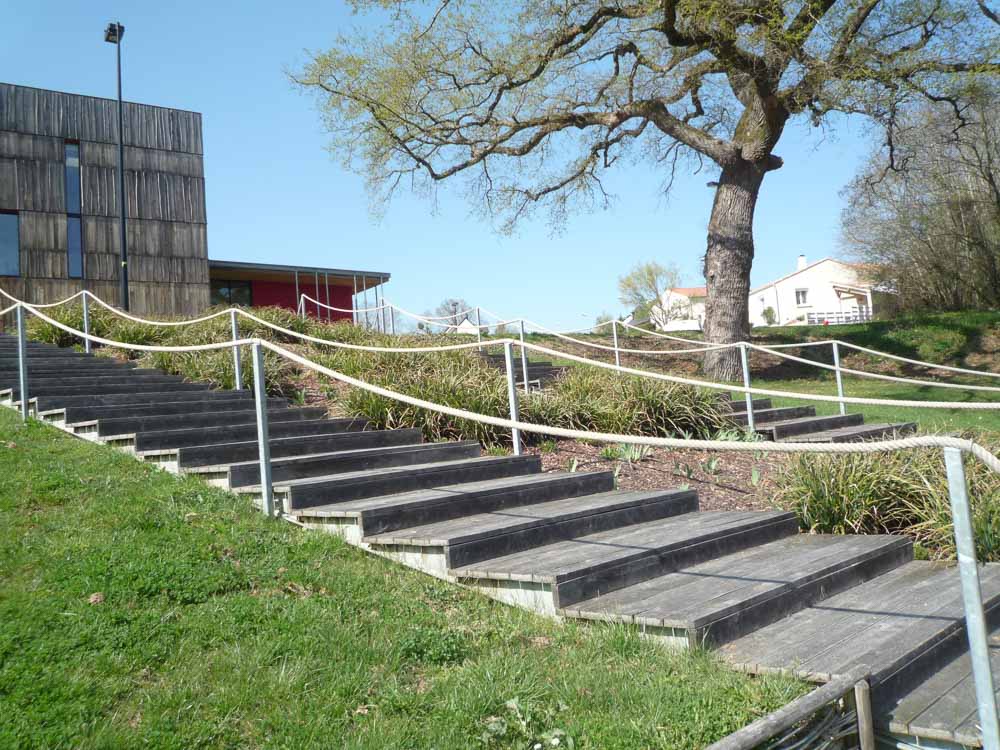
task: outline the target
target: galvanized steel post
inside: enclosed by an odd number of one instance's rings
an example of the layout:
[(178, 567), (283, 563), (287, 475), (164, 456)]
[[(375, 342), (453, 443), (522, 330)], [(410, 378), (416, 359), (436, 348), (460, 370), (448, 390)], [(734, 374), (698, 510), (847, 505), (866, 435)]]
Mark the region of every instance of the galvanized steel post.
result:
[[(239, 346), (234, 344), (233, 349), (234, 375), (234, 390), (242, 390), (241, 354)], [(237, 312), (235, 309), (230, 311), (231, 323), (231, 335), (234, 342), (239, 340), (239, 330), (238, 323)]]
[(528, 358), (526, 349), (524, 345), (525, 341), (524, 319), (519, 319), (520, 333), (520, 344), (521, 342), (520, 352), (522, 371), (524, 392), (529, 392), (528, 365)]
[(270, 517), (274, 515), (274, 503), (269, 442), (269, 435), (266, 386), (265, 382), (263, 352), (260, 343), (253, 343), (252, 348), (254, 392), (257, 429), (262, 511)]
[(357, 274), (352, 274), (353, 284), (352, 307), (352, 322), (355, 326), (358, 324), (357, 303)]
[(477, 305), (476, 310), (477, 341), (480, 343), (482, 342), (481, 313), (480, 308)]
[(742, 367), (743, 382), (745, 390), (745, 399), (747, 414), (747, 425), (748, 431), (753, 432), (755, 429), (755, 423), (753, 411), (753, 397), (749, 390), (751, 386), (749, 362), (747, 346), (745, 342), (739, 343)]
[(27, 422), (29, 414), (28, 388), (27, 353), (24, 308), (19, 303), (16, 309), (16, 320), (18, 340), (19, 384), (19, 390), (22, 420)]
[(838, 396), (839, 400), (839, 412), (842, 416), (846, 414), (846, 405), (844, 401), (845, 395), (843, 385), (841, 369), (839, 349), (839, 342), (835, 340), (832, 343), (835, 372)]
[(615, 362), (616, 366), (621, 367), (617, 328), (617, 320), (613, 319), (612, 322), (612, 328), (613, 342), (615, 357)]
[(89, 336), (90, 332), (88, 294), (86, 290), (82, 296), (83, 324), (84, 332), (87, 336), (84, 341), (84, 349), (87, 354), (91, 353), (91, 342)]
[(984, 614), (977, 566), (974, 537), (962, 451), (956, 448), (944, 448), (944, 456), (947, 473), (949, 493), (961, 582), (967, 633), (984, 749), (1000, 750), (1000, 732), (990, 659), (987, 626)]
[[(514, 375), (512, 347), (512, 343), (508, 341), (504, 343), (504, 350), (506, 373), (507, 378), (510, 419), (515, 422), (519, 421), (519, 412), (518, 399)], [(514, 455), (520, 455), (521, 451), (520, 431), (516, 428), (512, 428), (512, 442)]]
[(294, 271), (295, 294), (298, 304), (298, 312), (300, 317), (304, 318), (304, 300), (303, 300), (300, 292), (299, 275), (298, 269)]

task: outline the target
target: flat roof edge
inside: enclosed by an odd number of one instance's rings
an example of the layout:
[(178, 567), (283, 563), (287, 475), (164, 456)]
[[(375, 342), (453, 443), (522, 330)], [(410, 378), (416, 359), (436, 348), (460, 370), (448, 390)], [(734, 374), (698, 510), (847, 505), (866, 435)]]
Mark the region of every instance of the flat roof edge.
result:
[(285, 272), (293, 273), (295, 272), (311, 274), (316, 273), (343, 276), (362, 276), (387, 280), (392, 277), (390, 273), (379, 271), (370, 271), (355, 269), (344, 269), (294, 265), (255, 263), (238, 261), (218, 260), (209, 258), (208, 263), (210, 269), (215, 268), (253, 271), (251, 270)]

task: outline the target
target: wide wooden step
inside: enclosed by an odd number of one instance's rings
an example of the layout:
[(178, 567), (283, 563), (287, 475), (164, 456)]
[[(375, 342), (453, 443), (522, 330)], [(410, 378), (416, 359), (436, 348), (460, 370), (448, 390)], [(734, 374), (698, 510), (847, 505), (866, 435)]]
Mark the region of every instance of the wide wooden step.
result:
[(535, 588), (532, 607), (551, 613), (590, 598), (653, 578), (715, 557), (797, 533), (797, 524), (793, 514), (776, 511), (754, 512), (734, 511), (714, 511), (693, 513), (594, 534), (484, 561), (452, 571), (455, 577), (503, 600), (519, 602), (517, 590), (528, 584)]
[(640, 492), (615, 491), (549, 501), (440, 521), (364, 537), (364, 541), (384, 553), (402, 549), (405, 556), (413, 547), (420, 547), (423, 559), (435, 563), (436, 572), (443, 573), (484, 560), (594, 533), (694, 511), (698, 506), (697, 493), (689, 490), (659, 490)]
[(308, 526), (324, 528), (352, 526), (357, 542), (365, 537), (487, 512), (494, 512), (568, 498), (580, 498), (591, 494), (611, 491), (614, 486), (613, 472), (575, 472), (571, 473), (531, 473), (518, 476), (476, 481), (330, 503), (291, 511), (298, 521)]
[(906, 537), (878, 536), (846, 536), (799, 534), (718, 558), (575, 604), (562, 610), (563, 615), (584, 619), (622, 622), (637, 625), (647, 633), (694, 648), (709, 643), (719, 644), (775, 621), (807, 605), (869, 579), (912, 559), (912, 543)]
[[(927, 665), (938, 666), (939, 648), (945, 651), (965, 637), (961, 589), (957, 568), (953, 565), (915, 560), (723, 646), (721, 652), (726, 659), (744, 669), (757, 672), (782, 671), (823, 682), (863, 664), (870, 670), (873, 694), (883, 701), (885, 689), (895, 691), (900, 681), (896, 676), (918, 673)], [(981, 566), (980, 576), (984, 606), (988, 611), (1000, 605), (1000, 563)]]
[[(285, 499), (286, 509), (293, 510), (345, 501), (474, 481), (480, 479), (493, 479), (541, 472), (541, 460), (536, 456), (489, 456), (431, 463), (294, 480), (289, 481), (275, 487), (275, 495)], [(260, 494), (258, 487), (242, 491), (254, 495)]]

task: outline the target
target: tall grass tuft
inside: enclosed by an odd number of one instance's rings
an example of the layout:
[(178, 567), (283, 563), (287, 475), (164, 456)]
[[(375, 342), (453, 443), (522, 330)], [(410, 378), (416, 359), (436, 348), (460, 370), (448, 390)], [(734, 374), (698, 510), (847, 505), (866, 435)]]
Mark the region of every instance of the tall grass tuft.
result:
[[(795, 512), (803, 529), (818, 533), (867, 534), (892, 533), (909, 535), (934, 558), (951, 558), (955, 552), (946, 474), (941, 450), (917, 450), (875, 454), (819, 455), (804, 454), (796, 457), (777, 476), (775, 501), (779, 507)], [(1000, 478), (977, 461), (969, 459), (966, 463), (978, 559), (988, 561), (1000, 561)], [(981, 434), (976, 441), (983, 442)]]

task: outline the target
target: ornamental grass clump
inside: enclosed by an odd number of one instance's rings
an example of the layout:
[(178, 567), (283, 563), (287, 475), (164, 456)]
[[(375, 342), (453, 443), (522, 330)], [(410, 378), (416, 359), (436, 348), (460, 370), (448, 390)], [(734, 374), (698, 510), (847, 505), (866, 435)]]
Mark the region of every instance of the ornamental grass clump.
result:
[[(803, 454), (793, 458), (777, 477), (775, 501), (779, 507), (795, 512), (803, 529), (818, 533), (863, 534), (904, 534), (914, 539), (933, 559), (952, 558), (955, 553), (947, 480), (940, 448), (868, 454), (828, 455)], [(1000, 478), (974, 458), (967, 458), (965, 464), (969, 485), (978, 558), (983, 561), (1000, 561)], [(995, 451), (1000, 445), (993, 439), (991, 449)], [(974, 438), (982, 444), (984, 435)]]

